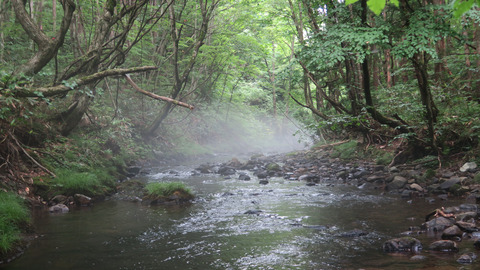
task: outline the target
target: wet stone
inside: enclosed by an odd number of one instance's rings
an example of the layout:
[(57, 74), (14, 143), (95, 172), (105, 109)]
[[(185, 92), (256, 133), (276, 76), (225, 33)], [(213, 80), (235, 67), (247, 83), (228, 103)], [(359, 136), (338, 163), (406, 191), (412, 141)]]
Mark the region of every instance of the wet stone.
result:
[(454, 241), (450, 240), (439, 240), (430, 244), (429, 249), (434, 251), (449, 252), (458, 252), (458, 248), (456, 243)]
[(439, 231), (443, 231), (444, 229), (449, 227), (453, 225), (454, 223), (454, 221), (450, 219), (448, 219), (444, 217), (439, 217), (434, 219), (433, 219), (425, 223), (424, 225), (427, 230)]
[(461, 230), (466, 232), (468, 233), (472, 233), (480, 231), (478, 227), (476, 227), (475, 223), (465, 222), (461, 221), (457, 221), (456, 224)]
[(251, 180), (250, 176), (249, 176), (245, 173), (240, 173), (239, 177), (237, 178), (240, 180), (246, 181)]
[(368, 234), (369, 233), (362, 230), (356, 229), (353, 230), (341, 233), (340, 236), (343, 237), (357, 237), (364, 236)]
[(423, 249), (421, 242), (417, 239), (412, 237), (400, 237), (402, 238), (397, 238), (386, 241), (383, 245), (383, 250), (386, 252), (417, 252)]
[(440, 189), (444, 190), (448, 190), (449, 189), (453, 186), (457, 184), (460, 184), (461, 182), (460, 178), (456, 177), (455, 177), (447, 180), (440, 184)]
[(473, 261), (477, 258), (476, 254), (472, 253), (467, 253), (469, 254), (462, 254), (457, 260), (458, 263), (465, 264), (469, 264), (473, 263)]
[(262, 213), (263, 212), (262, 210), (258, 210), (254, 209), (255, 210), (248, 210), (245, 212), (243, 213), (245, 214), (254, 215), (258, 215)]
[(67, 213), (69, 212), (69, 208), (66, 205), (62, 204), (57, 204), (52, 206), (48, 209), (50, 213)]
[(463, 234), (462, 230), (457, 226), (455, 225), (452, 226), (447, 228), (443, 231), (442, 235), (442, 239), (456, 239), (457, 237), (461, 237)]
[(421, 261), (426, 259), (426, 256), (420, 255), (414, 255), (416, 256), (412, 256), (410, 259), (410, 260), (415, 261)]
[(263, 185), (267, 185), (269, 182), (269, 181), (265, 179), (261, 179), (259, 182), (259, 184)]

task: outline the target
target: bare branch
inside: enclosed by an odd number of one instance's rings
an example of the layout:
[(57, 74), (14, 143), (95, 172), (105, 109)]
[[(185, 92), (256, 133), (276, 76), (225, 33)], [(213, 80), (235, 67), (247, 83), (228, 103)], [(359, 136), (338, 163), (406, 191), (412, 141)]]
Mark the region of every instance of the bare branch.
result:
[(173, 104), (188, 108), (193, 111), (194, 107), (194, 106), (177, 100), (163, 96), (160, 96), (142, 89), (137, 85), (133, 81), (128, 74), (125, 74), (125, 77), (128, 83), (136, 90), (141, 93), (150, 97), (158, 100), (162, 100), (168, 102), (173, 103)]

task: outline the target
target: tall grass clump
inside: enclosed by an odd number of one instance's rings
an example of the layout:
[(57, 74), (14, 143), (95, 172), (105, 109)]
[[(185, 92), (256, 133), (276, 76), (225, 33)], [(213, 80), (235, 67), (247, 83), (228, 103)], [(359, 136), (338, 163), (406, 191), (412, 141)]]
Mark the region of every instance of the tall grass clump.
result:
[(179, 192), (185, 195), (190, 195), (188, 196), (193, 197), (193, 193), (192, 192), (184, 183), (180, 182), (154, 182), (156, 183), (151, 183), (147, 184), (145, 188), (147, 192), (147, 196), (152, 197), (167, 197), (172, 195), (176, 192)]
[(78, 172), (62, 169), (57, 172), (57, 177), (53, 181), (53, 188), (59, 192), (65, 195), (73, 195), (77, 193), (83, 194), (89, 196), (101, 195), (107, 193), (113, 189), (114, 184), (114, 180), (113, 176), (109, 175), (107, 171), (100, 170), (96, 170), (91, 172)]
[(20, 198), (14, 194), (0, 191), (0, 253), (5, 253), (11, 249), (13, 244), (19, 240), (20, 240), (21, 227), (26, 225), (29, 221), (29, 212), (26, 206)]

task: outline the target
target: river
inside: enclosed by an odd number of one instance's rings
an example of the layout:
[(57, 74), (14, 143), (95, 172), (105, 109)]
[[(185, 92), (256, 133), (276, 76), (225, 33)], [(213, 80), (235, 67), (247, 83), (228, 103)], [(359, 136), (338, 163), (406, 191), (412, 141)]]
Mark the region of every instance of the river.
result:
[[(455, 200), (443, 201), (437, 200), (433, 204), (419, 198), (408, 201), (393, 195), (383, 195), (378, 191), (366, 191), (353, 186), (338, 184), (322, 184), (307, 187), (304, 182), (286, 180), (282, 178), (271, 178), (269, 185), (260, 185), (254, 177), (249, 181), (226, 179), (216, 174), (192, 175), (193, 165), (157, 168), (140, 180), (150, 181), (182, 181), (196, 193), (196, 199), (192, 204), (183, 206), (158, 206), (152, 207), (128, 201), (108, 200), (96, 203), (93, 207), (75, 209), (66, 214), (37, 213), (34, 219), (34, 225), (39, 236), (21, 257), (4, 268), (9, 270), (102, 269), (461, 269), (478, 269), (479, 263), (463, 266), (456, 262), (459, 255), (429, 253), (426, 249), (420, 253), (427, 258), (420, 261), (410, 260), (411, 254), (398, 255), (387, 254), (382, 251), (382, 242), (399, 236), (411, 226), (418, 226), (423, 222), (425, 214), (440, 206), (459, 205)], [(418, 235), (425, 248), (433, 240), (431, 236)], [(347, 235), (355, 229), (368, 234), (359, 236)], [(471, 242), (463, 241), (460, 245), (473, 246)]]

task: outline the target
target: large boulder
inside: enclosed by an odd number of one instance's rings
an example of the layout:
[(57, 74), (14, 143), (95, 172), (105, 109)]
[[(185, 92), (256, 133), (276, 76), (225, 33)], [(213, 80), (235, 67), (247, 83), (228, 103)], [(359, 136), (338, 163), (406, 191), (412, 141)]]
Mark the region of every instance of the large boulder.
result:
[(442, 231), (447, 228), (453, 225), (456, 222), (452, 219), (448, 219), (444, 217), (439, 217), (434, 219), (433, 219), (425, 223), (424, 224), (425, 229), (435, 231)]
[(393, 178), (392, 182), (390, 182), (387, 186), (388, 190), (394, 190), (403, 188), (408, 181), (407, 179), (401, 176), (398, 175)]
[(386, 241), (383, 245), (383, 250), (386, 252), (416, 252), (421, 251), (423, 247), (421, 243), (418, 239), (411, 237), (400, 237), (402, 238), (397, 238)]

